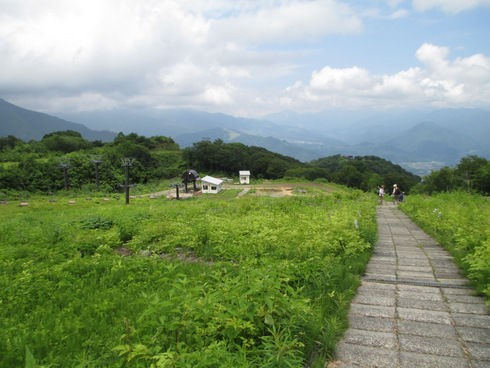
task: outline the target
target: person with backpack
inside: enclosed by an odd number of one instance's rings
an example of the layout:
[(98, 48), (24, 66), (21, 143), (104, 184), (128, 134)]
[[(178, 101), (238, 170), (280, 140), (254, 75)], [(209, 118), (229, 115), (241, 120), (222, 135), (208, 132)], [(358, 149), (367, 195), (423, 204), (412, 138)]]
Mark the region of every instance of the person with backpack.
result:
[(393, 190), (392, 194), (393, 198), (393, 203), (396, 204), (399, 202), (399, 199), (401, 192), (400, 188), (396, 185), (398, 184), (394, 184), (393, 186)]

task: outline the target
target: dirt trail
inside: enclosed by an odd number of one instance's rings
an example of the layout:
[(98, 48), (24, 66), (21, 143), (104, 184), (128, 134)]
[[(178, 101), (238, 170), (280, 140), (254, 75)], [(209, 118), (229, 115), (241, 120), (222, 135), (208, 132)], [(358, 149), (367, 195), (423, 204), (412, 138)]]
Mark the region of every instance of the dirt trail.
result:
[[(258, 196), (265, 196), (278, 197), (291, 196), (296, 193), (306, 192), (310, 188), (318, 189), (328, 193), (334, 192), (335, 188), (328, 186), (328, 184), (314, 183), (294, 183), (290, 184), (286, 183), (262, 183), (260, 184), (224, 184), (223, 188), (224, 190), (233, 189), (239, 189), (242, 191), (236, 196), (242, 196), (248, 194)], [(168, 190), (150, 193), (145, 195), (151, 198), (156, 198), (164, 196), (168, 198), (175, 199), (176, 197), (176, 189), (168, 189)], [(200, 191), (194, 193), (194, 192), (185, 193), (185, 190), (179, 190), (179, 198), (185, 199), (200, 194)], [(253, 194), (249, 192), (253, 190)]]

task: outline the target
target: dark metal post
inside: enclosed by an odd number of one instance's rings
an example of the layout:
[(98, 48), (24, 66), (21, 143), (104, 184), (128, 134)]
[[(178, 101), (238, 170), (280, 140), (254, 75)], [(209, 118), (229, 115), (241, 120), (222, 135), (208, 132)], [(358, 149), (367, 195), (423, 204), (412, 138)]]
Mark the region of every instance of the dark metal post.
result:
[(123, 158), (122, 161), (122, 165), (125, 169), (125, 182), (124, 186), (125, 190), (125, 203), (129, 205), (129, 190), (130, 186), (129, 181), (129, 167), (131, 167), (134, 161), (134, 159), (130, 158)]
[(129, 166), (125, 166), (125, 203), (128, 204), (129, 204)]
[(64, 189), (67, 190), (68, 190), (69, 186), (68, 173), (68, 169), (70, 166), (70, 164), (68, 163), (62, 163), (58, 166), (63, 169), (64, 181)]
[(100, 181), (99, 170), (99, 166), (102, 162), (103, 161), (99, 158), (94, 158), (92, 161), (95, 167), (96, 181), (96, 187), (98, 191), (99, 189)]
[(178, 200), (180, 199), (179, 192), (179, 191), (182, 186), (182, 184), (180, 183), (173, 183), (175, 184), (170, 184), (170, 187), (174, 187), (176, 191), (176, 199)]

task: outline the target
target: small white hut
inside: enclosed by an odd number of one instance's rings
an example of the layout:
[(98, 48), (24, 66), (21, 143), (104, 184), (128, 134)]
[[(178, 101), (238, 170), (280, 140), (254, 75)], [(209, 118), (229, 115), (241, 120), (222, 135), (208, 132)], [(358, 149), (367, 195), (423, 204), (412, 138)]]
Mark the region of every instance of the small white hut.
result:
[(220, 192), (223, 188), (223, 180), (209, 176), (205, 176), (205, 177), (201, 179), (201, 183), (202, 193), (213, 193), (215, 194)]
[(239, 180), (240, 184), (250, 184), (250, 171), (246, 170), (242, 171), (239, 171)]

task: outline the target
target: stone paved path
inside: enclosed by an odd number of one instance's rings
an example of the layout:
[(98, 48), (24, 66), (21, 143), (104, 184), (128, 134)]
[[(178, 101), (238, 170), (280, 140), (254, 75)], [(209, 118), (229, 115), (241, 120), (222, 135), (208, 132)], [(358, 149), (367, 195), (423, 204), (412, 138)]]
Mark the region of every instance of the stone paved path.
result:
[(459, 272), (450, 255), (397, 208), (389, 203), (378, 207), (378, 225), (379, 237), (362, 283), (351, 306), (349, 314), (349, 327), (337, 348), (336, 360), (328, 365), (329, 368), (366, 367), (433, 368), (475, 368), (490, 367), (490, 316), (483, 299), (475, 295)]

